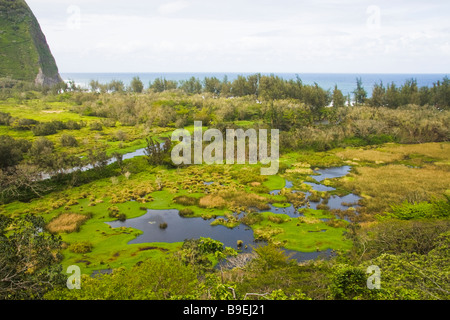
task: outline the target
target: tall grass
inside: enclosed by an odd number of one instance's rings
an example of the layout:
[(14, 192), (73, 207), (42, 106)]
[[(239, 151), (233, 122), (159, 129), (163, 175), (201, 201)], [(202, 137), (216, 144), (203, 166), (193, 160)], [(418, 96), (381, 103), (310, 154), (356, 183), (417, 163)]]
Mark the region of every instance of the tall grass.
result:
[(440, 197), (449, 189), (450, 183), (450, 175), (447, 167), (443, 168), (437, 166), (429, 165), (419, 168), (415, 168), (404, 165), (392, 164), (379, 167), (359, 167), (355, 168), (356, 173), (352, 175), (355, 179), (344, 179), (340, 182), (344, 187), (364, 197), (362, 201), (365, 208), (360, 209), (369, 213), (381, 213), (389, 210), (391, 205), (395, 204), (399, 204), (405, 201), (412, 203), (430, 200), (434, 197)]
[(52, 233), (56, 234), (61, 233), (70, 233), (79, 231), (80, 228), (83, 223), (90, 218), (90, 215), (73, 213), (63, 213), (58, 216), (50, 221), (47, 225), (47, 230)]

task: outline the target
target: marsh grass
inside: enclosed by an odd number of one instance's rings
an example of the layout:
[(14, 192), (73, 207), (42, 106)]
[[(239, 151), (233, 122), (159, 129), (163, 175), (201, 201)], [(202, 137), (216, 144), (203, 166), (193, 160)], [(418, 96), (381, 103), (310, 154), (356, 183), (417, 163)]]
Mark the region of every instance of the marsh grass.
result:
[(364, 207), (360, 209), (370, 213), (381, 213), (389, 209), (391, 204), (399, 204), (405, 201), (412, 202), (418, 202), (430, 200), (433, 197), (441, 197), (449, 189), (450, 183), (450, 175), (447, 167), (444, 169), (440, 167), (431, 165), (427, 165), (421, 168), (412, 168), (404, 165), (390, 164), (385, 166), (375, 167), (359, 167), (355, 168), (356, 173), (351, 174), (354, 179), (344, 179), (340, 182), (344, 188), (351, 190), (355, 193), (360, 195), (365, 199), (359, 200)]
[(183, 195), (182, 196), (178, 196), (173, 199), (174, 202), (185, 206), (191, 206), (196, 205), (200, 202), (199, 201), (197, 198), (189, 196)]
[(52, 233), (56, 234), (61, 233), (70, 233), (79, 231), (82, 224), (92, 216), (88, 214), (68, 213), (63, 213), (51, 220), (47, 225), (47, 230)]
[(404, 158), (404, 154), (396, 152), (396, 150), (393, 152), (385, 151), (378, 149), (350, 149), (350, 148), (343, 151), (336, 153), (337, 156), (344, 160), (360, 161), (364, 161), (378, 163), (389, 163), (400, 160)]

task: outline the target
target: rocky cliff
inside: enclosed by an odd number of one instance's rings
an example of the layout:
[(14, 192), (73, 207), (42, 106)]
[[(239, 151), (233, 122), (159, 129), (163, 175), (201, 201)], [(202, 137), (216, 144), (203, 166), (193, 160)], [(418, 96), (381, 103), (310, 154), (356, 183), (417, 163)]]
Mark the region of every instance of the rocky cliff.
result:
[(39, 85), (51, 85), (62, 81), (54, 58), (47, 43), (46, 39), (35, 16), (24, 0), (0, 0), (0, 78), (10, 78), (15, 80), (19, 80), (33, 82)]

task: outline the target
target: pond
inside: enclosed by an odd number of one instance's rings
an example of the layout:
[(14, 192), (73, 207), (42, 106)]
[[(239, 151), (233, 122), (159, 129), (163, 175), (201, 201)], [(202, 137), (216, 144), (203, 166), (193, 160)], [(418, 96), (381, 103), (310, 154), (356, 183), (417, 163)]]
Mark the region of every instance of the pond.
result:
[[(107, 222), (112, 228), (125, 227), (131, 227), (143, 231), (143, 234), (130, 241), (129, 244), (138, 243), (167, 242), (171, 243), (178, 242), (182, 242), (187, 239), (196, 239), (200, 237), (208, 237), (222, 242), (226, 246), (237, 249), (237, 244), (238, 240), (243, 241), (242, 252), (251, 252), (252, 247), (266, 244), (263, 242), (256, 242), (251, 228), (242, 224), (234, 228), (228, 228), (221, 225), (211, 226), (213, 219), (207, 220), (200, 218), (187, 218), (181, 217), (177, 209), (155, 210), (148, 209), (146, 214), (140, 217), (123, 221)], [(315, 170), (315, 175), (311, 176), (319, 183), (325, 179), (329, 179), (341, 177), (347, 175), (350, 171), (351, 167), (347, 166), (330, 168)], [(349, 207), (344, 204), (357, 203), (359, 197), (353, 194), (349, 194), (341, 197), (337, 196), (331, 196), (328, 200), (328, 206), (332, 209), (340, 209), (345, 210)], [(292, 254), (292, 258), (301, 261), (313, 259), (320, 257), (329, 257), (333, 251), (329, 250), (314, 252), (301, 252), (285, 250), (288, 253)], [(267, 211), (286, 214), (292, 217), (298, 217), (300, 214), (296, 208), (292, 205), (284, 208), (280, 208), (269, 204), (270, 208)], [(318, 183), (309, 183), (316, 191), (331, 191), (336, 189), (325, 186)], [(286, 188), (292, 188), (294, 184), (286, 179)], [(314, 202), (310, 202), (310, 208), (315, 209), (318, 203)], [(272, 194), (281, 190), (271, 190)], [(208, 181), (205, 184), (213, 183)], [(165, 229), (163, 224), (166, 224)], [(309, 192), (305, 194), (308, 196)]]
[[(137, 229), (142, 230), (143, 234), (130, 241), (129, 244), (138, 243), (165, 242), (171, 243), (178, 242), (182, 242), (187, 239), (196, 239), (202, 237), (208, 237), (222, 242), (226, 246), (237, 249), (237, 240), (243, 241), (243, 246), (241, 250), (250, 252), (250, 246), (256, 246), (257, 244), (254, 240), (253, 232), (249, 227), (242, 225), (231, 229), (221, 225), (214, 226), (210, 225), (213, 219), (207, 220), (200, 218), (185, 218), (178, 215), (179, 211), (175, 209), (159, 210), (152, 210), (148, 209), (146, 214), (140, 217), (120, 222), (121, 221), (107, 222), (112, 228), (123, 227), (131, 227)], [(167, 228), (160, 228), (163, 223), (167, 224)]]

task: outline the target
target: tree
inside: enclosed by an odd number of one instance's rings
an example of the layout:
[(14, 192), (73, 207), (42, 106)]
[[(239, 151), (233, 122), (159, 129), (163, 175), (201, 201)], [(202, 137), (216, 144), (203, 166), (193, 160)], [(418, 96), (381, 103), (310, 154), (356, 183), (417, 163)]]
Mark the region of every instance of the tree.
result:
[(357, 84), (357, 88), (353, 91), (355, 99), (355, 103), (358, 105), (362, 104), (366, 101), (367, 95), (367, 93), (362, 84), (362, 80), (361, 78), (357, 78), (356, 80)]
[(148, 163), (155, 166), (160, 165), (171, 162), (169, 159), (170, 158), (171, 140), (167, 139), (163, 145), (156, 141), (151, 137), (146, 138), (147, 144), (145, 151)]
[(149, 84), (149, 88), (152, 89), (157, 92), (162, 92), (168, 90), (172, 90), (177, 89), (178, 85), (176, 81), (171, 80), (167, 80), (164, 78), (157, 78), (153, 81), (154, 82)]
[(16, 165), (23, 160), (23, 155), (30, 149), (31, 145), (27, 140), (20, 139), (16, 140), (10, 136), (2, 135), (0, 138), (0, 169), (5, 169)]
[(108, 89), (113, 92), (117, 92), (121, 93), (125, 91), (125, 87), (124, 83), (120, 80), (112, 80), (108, 85)]
[(346, 99), (345, 98), (341, 90), (339, 90), (337, 86), (336, 84), (332, 94), (332, 99), (333, 107), (341, 107), (345, 106)]
[(202, 90), (202, 85), (199, 79), (194, 77), (192, 77), (188, 80), (185, 80), (181, 81), (181, 85), (180, 87), (185, 93), (192, 94), (199, 94)]
[(42, 170), (39, 166), (24, 164), (20, 164), (15, 167), (7, 170), (0, 170), (0, 202), (5, 203), (10, 201), (19, 199), (25, 201), (37, 196), (40, 197), (44, 192), (48, 191), (50, 187), (41, 182), (42, 176)]
[(89, 84), (90, 87), (92, 92), (98, 92), (100, 90), (100, 86), (101, 86), (98, 80), (91, 80)]
[(221, 81), (215, 77), (210, 77), (212, 78), (206, 77), (205, 76), (204, 83), (204, 89), (205, 91), (213, 94), (219, 96), (221, 91), (222, 85)]
[(12, 219), (0, 214), (0, 299), (42, 299), (44, 294), (55, 286), (64, 284), (65, 277), (62, 273), (62, 268), (60, 264), (61, 258), (59, 251), (63, 242), (59, 236), (52, 235), (45, 232), (45, 223), (44, 218), (30, 215)]
[(395, 84), (393, 82), (389, 85), (388, 85), (386, 90), (385, 97), (386, 106), (393, 109), (398, 108), (401, 104), (401, 100), (400, 93), (398, 89)]
[(384, 87), (382, 82), (379, 83), (381, 84), (375, 84), (373, 88), (372, 94), (372, 98), (370, 100), (370, 105), (376, 107), (380, 107), (384, 106), (386, 102), (385, 101), (386, 90)]
[(143, 82), (141, 81), (139, 77), (133, 77), (133, 78), (130, 85), (131, 91), (137, 93), (142, 93), (144, 88)]

